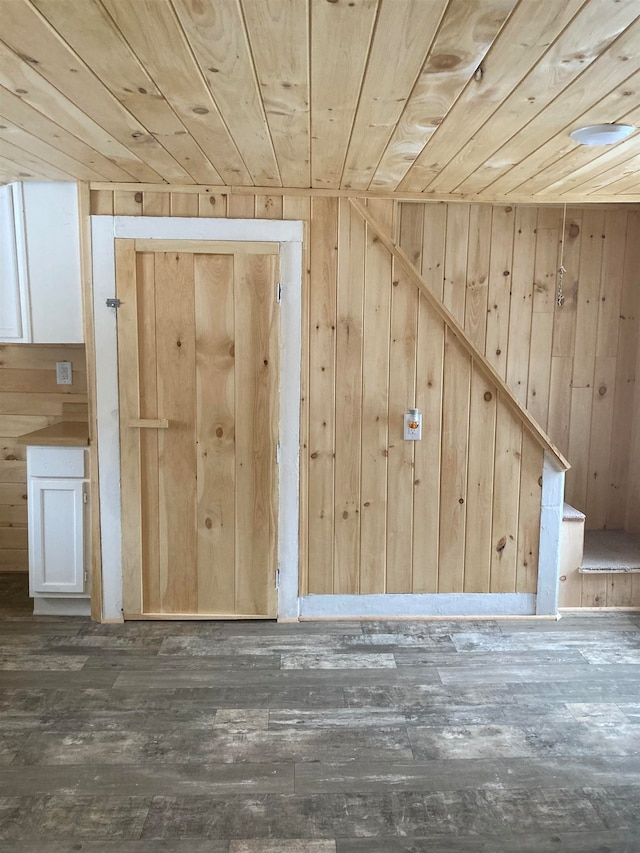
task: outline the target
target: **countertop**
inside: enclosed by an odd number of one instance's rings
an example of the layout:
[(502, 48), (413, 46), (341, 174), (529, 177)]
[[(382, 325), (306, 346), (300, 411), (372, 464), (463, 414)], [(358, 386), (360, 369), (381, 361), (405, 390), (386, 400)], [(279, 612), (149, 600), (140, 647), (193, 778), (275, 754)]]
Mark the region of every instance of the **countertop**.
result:
[(43, 428), (17, 437), (17, 443), (22, 445), (39, 446), (57, 446), (61, 447), (78, 446), (89, 446), (88, 423), (79, 421), (62, 421)]

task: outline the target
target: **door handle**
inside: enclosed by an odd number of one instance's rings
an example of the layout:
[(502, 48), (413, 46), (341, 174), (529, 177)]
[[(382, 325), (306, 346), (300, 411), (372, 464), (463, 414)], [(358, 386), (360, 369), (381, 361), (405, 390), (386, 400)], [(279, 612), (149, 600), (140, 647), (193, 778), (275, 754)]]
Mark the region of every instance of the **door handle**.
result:
[(134, 428), (146, 428), (165, 429), (169, 427), (169, 421), (165, 418), (160, 419), (130, 419), (127, 426)]

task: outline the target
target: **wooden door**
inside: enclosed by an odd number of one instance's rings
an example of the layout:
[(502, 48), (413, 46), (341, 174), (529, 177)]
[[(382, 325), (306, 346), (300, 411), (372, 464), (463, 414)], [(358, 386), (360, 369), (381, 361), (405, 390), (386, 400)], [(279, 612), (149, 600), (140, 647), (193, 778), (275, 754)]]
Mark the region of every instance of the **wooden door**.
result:
[(277, 520), (277, 435), (279, 404), (278, 321), (276, 295), (278, 244), (164, 244), (120, 239), (116, 243), (118, 319), (124, 617), (151, 616), (272, 617), (276, 615)]

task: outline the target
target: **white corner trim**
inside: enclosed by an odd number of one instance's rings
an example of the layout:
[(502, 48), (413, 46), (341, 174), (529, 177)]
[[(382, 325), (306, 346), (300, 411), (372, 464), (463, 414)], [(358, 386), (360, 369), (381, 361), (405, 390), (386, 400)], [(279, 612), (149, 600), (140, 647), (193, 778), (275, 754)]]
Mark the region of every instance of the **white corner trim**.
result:
[[(299, 552), (299, 516), (300, 410), (302, 349), (302, 267), (303, 261), (302, 242), (280, 242), (280, 269), (282, 288), (280, 307), (281, 316), (280, 361), (280, 425), (279, 518), (278, 558), (279, 576), (278, 601), (278, 618), (284, 620), (297, 619), (299, 614), (298, 594), (299, 576), (298, 556)], [(302, 235), (302, 223), (288, 223), (298, 225)]]
[(563, 513), (565, 473), (558, 469), (553, 458), (545, 451), (543, 470), (538, 569), (538, 581), (536, 601), (536, 615), (556, 615), (558, 611), (558, 595), (561, 537)]
[(280, 573), (278, 596), (278, 617), (287, 620), (298, 619), (298, 537), (301, 328), (302, 250), (303, 224), (298, 221), (188, 218), (91, 216), (96, 364), (96, 396), (102, 549), (103, 619), (109, 621), (122, 619), (122, 563), (119, 418), (116, 311), (105, 306), (105, 299), (115, 296), (115, 239), (172, 239), (220, 241), (279, 242), (282, 285), (280, 359), (280, 440), (278, 562)]
[(116, 311), (105, 306), (106, 299), (115, 296), (115, 249), (112, 217), (92, 217), (92, 246), (96, 389), (96, 412), (97, 426), (101, 538), (103, 619), (122, 619), (122, 567), (119, 420)]
[(380, 594), (358, 595), (308, 595), (300, 598), (300, 618), (394, 618), (399, 617), (416, 618), (449, 616), (453, 617), (470, 616), (530, 616), (536, 614), (536, 598), (535, 594), (497, 593), (443, 593), (439, 594)]

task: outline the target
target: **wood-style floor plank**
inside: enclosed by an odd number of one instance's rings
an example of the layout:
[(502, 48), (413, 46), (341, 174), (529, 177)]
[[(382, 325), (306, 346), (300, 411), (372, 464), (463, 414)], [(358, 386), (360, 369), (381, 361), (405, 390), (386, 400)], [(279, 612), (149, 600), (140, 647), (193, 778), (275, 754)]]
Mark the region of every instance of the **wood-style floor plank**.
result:
[(91, 853), (397, 853), (514, 853), (591, 853), (636, 851), (640, 824), (640, 613), (565, 615), (561, 620), (358, 621), (281, 624), (274, 622), (133, 622), (100, 625), (83, 618), (32, 617), (26, 576), (0, 575), (0, 848), (25, 853), (84, 851)]

